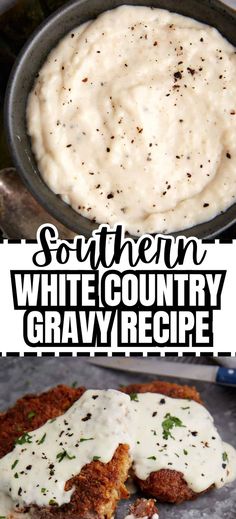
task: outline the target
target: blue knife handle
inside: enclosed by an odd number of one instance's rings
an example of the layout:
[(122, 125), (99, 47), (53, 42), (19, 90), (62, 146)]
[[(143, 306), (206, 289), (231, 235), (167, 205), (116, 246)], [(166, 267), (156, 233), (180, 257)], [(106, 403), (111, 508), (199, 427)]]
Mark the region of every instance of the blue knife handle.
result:
[(220, 384), (235, 386), (236, 388), (236, 369), (221, 367), (220, 367), (217, 372), (216, 378), (216, 382)]

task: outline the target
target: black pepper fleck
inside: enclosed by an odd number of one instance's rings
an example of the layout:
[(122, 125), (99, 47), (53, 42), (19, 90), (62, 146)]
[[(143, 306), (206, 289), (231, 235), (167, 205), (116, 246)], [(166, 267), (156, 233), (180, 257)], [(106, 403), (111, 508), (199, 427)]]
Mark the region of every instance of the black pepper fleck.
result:
[(180, 71), (178, 71), (174, 73), (174, 78), (176, 82), (178, 79), (182, 79), (182, 75)]

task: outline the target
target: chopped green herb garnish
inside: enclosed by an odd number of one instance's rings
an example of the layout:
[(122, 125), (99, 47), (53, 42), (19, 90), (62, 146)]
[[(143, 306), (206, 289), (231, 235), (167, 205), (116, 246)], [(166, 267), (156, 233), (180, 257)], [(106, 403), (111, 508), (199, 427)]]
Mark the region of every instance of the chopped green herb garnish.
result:
[(146, 459), (155, 460), (156, 460), (156, 457), (155, 456), (151, 456)]
[(18, 464), (19, 460), (14, 460), (16, 461), (12, 464), (11, 469), (13, 470), (16, 466)]
[(56, 421), (56, 418), (54, 418), (50, 420), (49, 423), (52, 423)]
[(135, 442), (138, 444), (140, 444), (140, 441)]
[(100, 456), (94, 456), (93, 459), (93, 461), (98, 461), (100, 458)]
[(167, 413), (163, 422), (162, 421), (163, 434), (162, 432), (163, 438), (163, 439), (167, 440), (169, 437), (173, 439), (174, 439), (170, 431), (175, 427), (185, 427), (180, 419), (176, 417), (170, 415), (170, 413)]
[(32, 411), (28, 413), (28, 419), (30, 420), (34, 417), (36, 416), (36, 412)]
[(190, 409), (189, 405), (188, 407), (181, 407), (182, 410), (186, 410)]
[(59, 464), (64, 458), (65, 460), (65, 458), (70, 460), (75, 459), (75, 456), (70, 456), (67, 452), (66, 450), (61, 451), (63, 452), (58, 453), (56, 457), (59, 460)]
[(18, 479), (19, 477), (18, 473), (15, 473), (14, 476), (15, 479)]
[(32, 436), (30, 436), (27, 432), (25, 433), (20, 437), (16, 440), (15, 444), (17, 444), (22, 445), (26, 443), (32, 443)]
[(52, 498), (49, 502), (49, 505), (54, 505), (58, 506), (58, 503), (53, 499)]
[(77, 381), (74, 381), (71, 385), (72, 388), (76, 388), (78, 384)]
[(152, 433), (153, 431), (153, 435), (156, 436), (157, 434), (155, 430), (151, 430)]
[(37, 444), (40, 445), (44, 443), (46, 437), (46, 433), (45, 433), (40, 440), (37, 440)]
[(132, 401), (139, 402), (137, 393), (131, 393), (130, 396), (130, 400)]
[(222, 457), (222, 458), (224, 462), (228, 462), (229, 461), (227, 452), (223, 452)]
[(184, 455), (188, 455), (188, 451), (184, 449), (183, 448)]
[(43, 493), (43, 494), (49, 491), (45, 488), (41, 488), (41, 493)]
[(90, 441), (90, 440), (94, 440), (94, 438), (90, 437), (92, 438), (80, 438), (79, 442)]
[(6, 519), (6, 517), (4, 516), (0, 516), (0, 519)]
[(176, 452), (175, 454), (177, 458), (178, 457), (179, 459), (179, 456)]

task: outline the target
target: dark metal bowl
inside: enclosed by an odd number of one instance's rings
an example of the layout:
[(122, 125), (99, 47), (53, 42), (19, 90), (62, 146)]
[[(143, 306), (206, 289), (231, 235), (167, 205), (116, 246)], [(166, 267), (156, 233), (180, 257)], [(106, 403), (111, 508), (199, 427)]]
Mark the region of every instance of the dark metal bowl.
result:
[[(104, 11), (118, 6), (122, 4), (143, 5), (165, 8), (196, 19), (216, 27), (228, 40), (236, 46), (236, 12), (217, 0), (99, 0), (75, 0), (67, 3), (42, 23), (26, 44), (17, 59), (10, 77), (7, 90), (5, 106), (5, 116), (8, 138), (14, 162), (29, 190), (48, 212), (67, 227), (77, 233), (89, 237), (91, 233), (97, 226), (89, 220), (79, 215), (48, 188), (40, 176), (32, 150), (26, 127), (26, 105), (28, 95), (33, 85), (34, 79), (38, 71), (44, 62), (48, 54), (61, 38), (73, 28), (90, 19), (95, 17)], [(214, 237), (236, 222), (236, 203), (225, 212), (212, 220), (174, 234), (176, 235), (195, 236), (201, 238)]]

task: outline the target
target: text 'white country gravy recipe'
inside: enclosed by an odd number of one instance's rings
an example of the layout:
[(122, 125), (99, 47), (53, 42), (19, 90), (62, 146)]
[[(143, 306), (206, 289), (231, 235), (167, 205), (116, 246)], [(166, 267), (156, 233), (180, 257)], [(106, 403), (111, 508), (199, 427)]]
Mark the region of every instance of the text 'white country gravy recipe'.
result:
[(79, 473), (84, 466), (92, 461), (109, 462), (120, 444), (128, 444), (134, 472), (137, 477), (144, 480), (154, 471), (165, 469), (180, 471), (191, 489), (198, 494), (214, 485), (219, 488), (236, 478), (236, 451), (229, 445), (222, 441), (213, 422), (213, 418), (203, 406), (191, 400), (177, 399), (164, 396), (160, 394), (148, 393), (127, 395), (116, 390), (87, 390), (64, 415), (49, 421), (37, 430), (25, 434), (19, 438), (12, 452), (4, 456), (0, 461), (0, 503), (11, 503), (11, 507), (22, 507), (32, 504), (40, 506), (59, 505), (70, 502), (74, 489), (65, 492), (65, 483)]
[(131, 234), (177, 231), (211, 219), (234, 203), (236, 191), (236, 50), (216, 29), (186, 17), (155, 8), (132, 6), (123, 6), (107, 12), (71, 31), (50, 54), (39, 73), (28, 101), (27, 113), (28, 131), (41, 174), (50, 188), (82, 215), (96, 222), (113, 224), (122, 222)]

